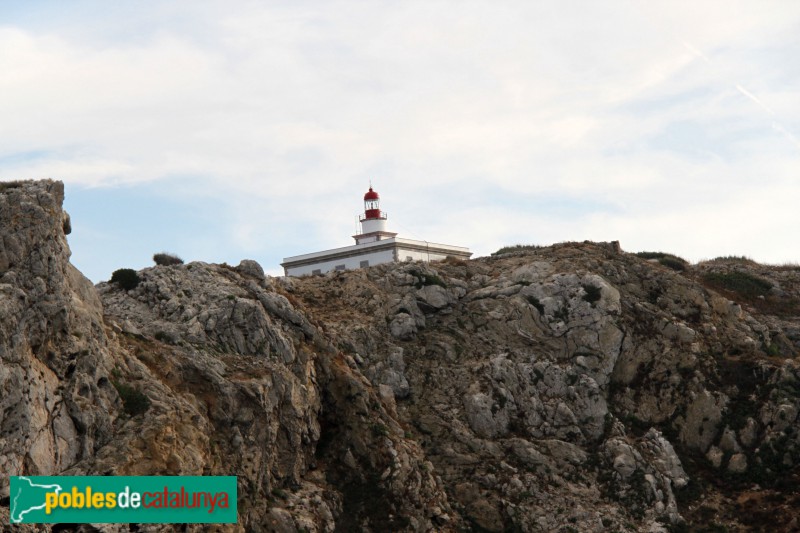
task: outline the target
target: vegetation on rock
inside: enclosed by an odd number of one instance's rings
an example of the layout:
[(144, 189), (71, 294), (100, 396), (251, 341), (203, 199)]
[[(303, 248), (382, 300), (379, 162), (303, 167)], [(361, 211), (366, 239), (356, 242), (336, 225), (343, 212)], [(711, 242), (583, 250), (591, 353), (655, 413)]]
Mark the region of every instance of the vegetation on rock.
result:
[(720, 289), (734, 292), (746, 298), (753, 298), (766, 295), (772, 287), (772, 283), (760, 277), (747, 272), (737, 271), (729, 272), (710, 272), (704, 276), (705, 281), (711, 285)]
[(153, 260), (156, 265), (163, 266), (169, 266), (180, 265), (185, 262), (177, 255), (165, 252), (161, 252), (153, 255)]
[(131, 416), (135, 416), (147, 412), (150, 406), (150, 400), (146, 395), (136, 388), (113, 379), (111, 381), (123, 402), (125, 412)]
[(113, 272), (110, 281), (111, 283), (115, 283), (121, 288), (125, 290), (131, 290), (136, 288), (140, 282), (140, 278), (135, 270), (128, 268), (122, 268)]
[(492, 254), (493, 256), (498, 255), (509, 253), (517, 252), (532, 251), (542, 248), (540, 245), (526, 244), (516, 244), (502, 247)]
[(644, 259), (653, 260), (657, 260), (660, 264), (677, 271), (682, 271), (686, 270), (688, 263), (686, 260), (676, 255), (662, 252), (637, 252), (635, 255)]

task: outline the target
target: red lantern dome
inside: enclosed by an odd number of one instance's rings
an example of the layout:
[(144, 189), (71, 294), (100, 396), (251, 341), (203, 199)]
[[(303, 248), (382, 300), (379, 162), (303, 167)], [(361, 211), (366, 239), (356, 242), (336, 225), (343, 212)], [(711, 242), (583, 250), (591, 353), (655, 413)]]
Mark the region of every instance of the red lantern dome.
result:
[(363, 220), (384, 218), (380, 210), (379, 194), (370, 186), (369, 190), (364, 196), (364, 205), (365, 211), (363, 216)]
[(364, 200), (365, 202), (369, 200), (378, 200), (379, 198), (379, 194), (373, 190), (374, 189), (370, 186), (369, 190), (364, 196)]

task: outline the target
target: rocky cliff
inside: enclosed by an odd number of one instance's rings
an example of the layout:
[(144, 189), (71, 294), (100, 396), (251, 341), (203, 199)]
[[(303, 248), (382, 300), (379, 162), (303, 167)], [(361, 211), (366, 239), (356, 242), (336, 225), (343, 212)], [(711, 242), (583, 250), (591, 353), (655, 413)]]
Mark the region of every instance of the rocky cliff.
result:
[[(676, 531), (697, 529), (787, 531), (797, 530), (800, 387), (800, 267), (768, 267), (741, 260), (717, 261), (693, 266), (646, 259), (622, 252), (616, 244), (571, 243), (460, 262), (391, 264), (309, 278), (268, 278), (253, 260), (234, 267), (197, 262), (142, 269), (138, 286), (126, 291), (116, 283), (91, 284), (69, 264), (69, 219), (62, 210), (63, 186), (53, 181), (0, 184), (0, 468), (7, 474), (101, 474), (238, 475), (240, 531)], [(0, 521), (8, 521), (8, 479), (0, 480)]]

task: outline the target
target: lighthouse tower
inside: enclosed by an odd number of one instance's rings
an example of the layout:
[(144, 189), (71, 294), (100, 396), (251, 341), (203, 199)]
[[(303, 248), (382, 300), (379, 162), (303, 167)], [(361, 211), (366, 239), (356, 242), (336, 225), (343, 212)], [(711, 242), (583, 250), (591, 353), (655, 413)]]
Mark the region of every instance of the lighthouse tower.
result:
[(387, 214), (380, 210), (380, 195), (370, 186), (368, 191), (364, 196), (364, 213), (359, 216), (359, 221), (361, 225), (361, 233), (353, 236), (357, 244), (364, 244), (394, 237), (398, 234), (386, 231)]

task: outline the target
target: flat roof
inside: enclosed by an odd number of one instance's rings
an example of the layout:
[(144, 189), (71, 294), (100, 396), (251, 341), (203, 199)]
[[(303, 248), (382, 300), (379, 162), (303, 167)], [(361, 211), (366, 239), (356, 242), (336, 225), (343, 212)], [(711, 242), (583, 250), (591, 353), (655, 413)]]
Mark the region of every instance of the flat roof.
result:
[(417, 240), (394, 237), (391, 238), (317, 252), (288, 257), (283, 260), (282, 266), (292, 263), (301, 262), (308, 262), (309, 260), (326, 258), (330, 256), (351, 256), (360, 253), (368, 253), (388, 248), (401, 247), (414, 248), (412, 249), (446, 252), (452, 252), (457, 255), (465, 256), (470, 256), (469, 248)]

